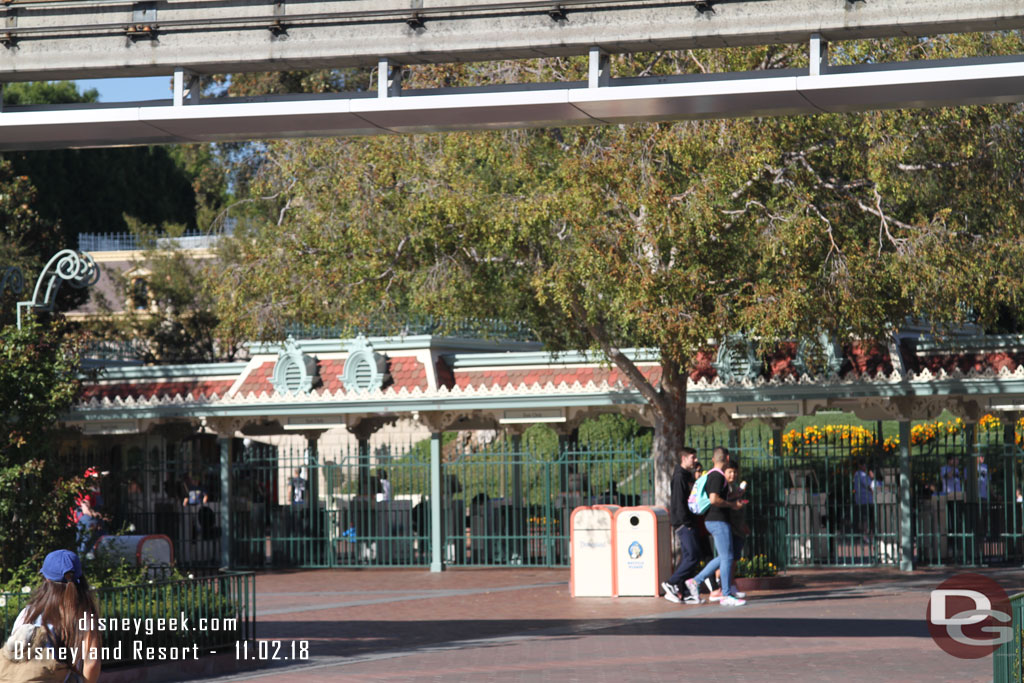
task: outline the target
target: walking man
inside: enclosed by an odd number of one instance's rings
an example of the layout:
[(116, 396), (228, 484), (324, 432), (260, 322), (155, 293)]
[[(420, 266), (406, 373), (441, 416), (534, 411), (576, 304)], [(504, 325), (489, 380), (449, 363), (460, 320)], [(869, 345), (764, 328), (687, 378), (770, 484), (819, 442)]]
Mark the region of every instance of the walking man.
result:
[(723, 472), (728, 459), (728, 455), (716, 451), (713, 455), (713, 469), (707, 475), (704, 491), (708, 496), (710, 503), (705, 516), (705, 524), (714, 541), (717, 557), (707, 564), (695, 578), (686, 580), (685, 585), (690, 597), (699, 600), (699, 584), (719, 570), (721, 578), (721, 606), (741, 606), (745, 604), (745, 595), (735, 589), (731, 582), (733, 556), (732, 532), (729, 510), (740, 510), (746, 503), (742, 500), (730, 500), (730, 487)]
[(688, 508), (688, 499), (695, 480), (694, 471), (698, 465), (696, 450), (684, 446), (679, 453), (679, 461), (673, 471), (670, 489), (670, 520), (680, 548), (680, 563), (671, 577), (662, 584), (666, 599), (674, 603), (699, 604), (699, 597), (687, 596), (683, 598), (680, 587), (687, 580), (694, 575), (701, 555), (694, 527), (696, 515)]

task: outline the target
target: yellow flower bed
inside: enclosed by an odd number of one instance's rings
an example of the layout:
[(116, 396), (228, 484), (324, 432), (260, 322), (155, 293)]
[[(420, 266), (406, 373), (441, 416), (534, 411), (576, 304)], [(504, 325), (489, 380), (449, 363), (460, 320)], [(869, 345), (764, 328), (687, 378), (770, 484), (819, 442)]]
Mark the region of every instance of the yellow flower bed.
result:
[(804, 446), (821, 444), (841, 445), (848, 444), (855, 451), (864, 450), (874, 446), (876, 442), (875, 434), (862, 427), (853, 425), (831, 425), (819, 426), (813, 425), (806, 427), (803, 431), (793, 430), (783, 435), (782, 440), (783, 451), (787, 454), (798, 453)]
[[(782, 436), (782, 446), (785, 454), (792, 455), (800, 452), (804, 447), (822, 444), (848, 446), (855, 456), (875, 446), (877, 441), (874, 433), (862, 427), (853, 425), (835, 425), (817, 426), (807, 426), (803, 431), (792, 430)], [(914, 425), (911, 430), (911, 444), (915, 446), (927, 444), (941, 437), (958, 435), (966, 428), (963, 419), (956, 418), (949, 421), (938, 421)], [(979, 420), (979, 430), (986, 431), (1002, 428), (1002, 420), (997, 416), (987, 414)], [(899, 437), (887, 437), (881, 445), (886, 454), (894, 452), (899, 446)], [(1024, 439), (1024, 416), (1017, 421), (1015, 433), (1016, 444), (1020, 445)]]

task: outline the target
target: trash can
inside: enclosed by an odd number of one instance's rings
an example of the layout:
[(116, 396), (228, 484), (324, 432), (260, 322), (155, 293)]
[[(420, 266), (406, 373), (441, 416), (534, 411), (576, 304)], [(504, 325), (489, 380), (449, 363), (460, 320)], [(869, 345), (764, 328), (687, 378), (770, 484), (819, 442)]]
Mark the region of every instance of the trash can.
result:
[(172, 566), (174, 561), (173, 546), (171, 541), (166, 535), (127, 535), (123, 536), (105, 535), (99, 538), (95, 545), (97, 551), (105, 552), (117, 557), (122, 557), (137, 566)]
[(613, 556), (613, 519), (618, 506), (605, 505), (581, 506), (574, 509), (570, 517), (570, 594), (574, 597), (614, 597)]
[(619, 508), (616, 512), (613, 520), (615, 545), (614, 554), (615, 596), (637, 596), (658, 597), (661, 593), (660, 583), (672, 574), (671, 557), (671, 538), (668, 512), (664, 508), (649, 506)]

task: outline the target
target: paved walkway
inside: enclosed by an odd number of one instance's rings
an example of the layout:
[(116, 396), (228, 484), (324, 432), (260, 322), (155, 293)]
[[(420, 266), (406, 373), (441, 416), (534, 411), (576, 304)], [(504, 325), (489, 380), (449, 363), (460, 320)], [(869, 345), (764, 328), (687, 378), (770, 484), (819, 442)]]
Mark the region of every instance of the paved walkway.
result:
[[(570, 598), (566, 570), (453, 570), (437, 575), (421, 570), (341, 570), (262, 575), (257, 578), (258, 639), (309, 640), (309, 662), (280, 662), (262, 669), (208, 680), (313, 683), (319, 681), (370, 680), (519, 681), (663, 681), (696, 680), (761, 681), (991, 681), (991, 658), (972, 661), (953, 658), (939, 649), (928, 635), (925, 620), (928, 593), (952, 571), (921, 571), (908, 575), (885, 569), (827, 570), (794, 573), (798, 586), (781, 592), (752, 594), (747, 607), (683, 606), (652, 598)], [(1000, 582), (1011, 594), (1024, 587), (1024, 570), (980, 570)]]

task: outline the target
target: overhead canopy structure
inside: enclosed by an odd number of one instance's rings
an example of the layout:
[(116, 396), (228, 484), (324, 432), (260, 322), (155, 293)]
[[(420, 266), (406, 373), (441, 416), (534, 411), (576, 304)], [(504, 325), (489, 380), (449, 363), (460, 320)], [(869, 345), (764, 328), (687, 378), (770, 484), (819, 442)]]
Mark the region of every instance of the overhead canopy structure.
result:
[[(94, 105), (37, 107), (11, 107), (0, 114), (0, 150), (17, 150), (222, 141), (321, 136), (348, 136), (573, 125), (838, 112), (1008, 102), (1024, 100), (1024, 58), (826, 68), (813, 60), (810, 71), (771, 71), (689, 77), (604, 80), (599, 51), (593, 51), (591, 82), (421, 92), (399, 90), (386, 83), (387, 64), (381, 65), (382, 83), (378, 93), (209, 100), (186, 96), (183, 72), (178, 73), (177, 99), (167, 102), (110, 106)], [(812, 42), (812, 54), (821, 50), (819, 39)]]

